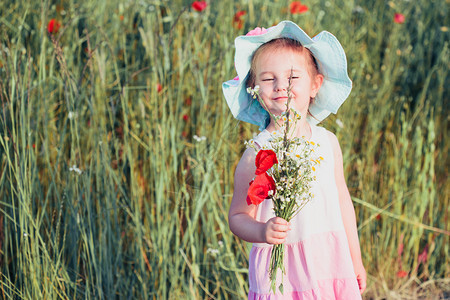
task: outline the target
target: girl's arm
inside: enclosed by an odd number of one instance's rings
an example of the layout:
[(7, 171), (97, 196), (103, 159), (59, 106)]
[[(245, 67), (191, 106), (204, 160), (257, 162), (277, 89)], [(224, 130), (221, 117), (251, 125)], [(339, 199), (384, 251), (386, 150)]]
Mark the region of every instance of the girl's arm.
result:
[(259, 243), (279, 244), (284, 242), (287, 236), (287, 232), (290, 228), (288, 222), (281, 218), (272, 218), (266, 223), (255, 221), (257, 206), (253, 205), (248, 205), (246, 200), (249, 184), (254, 177), (256, 168), (255, 163), (255, 151), (249, 147), (244, 153), (235, 171), (233, 196), (229, 211), (228, 219), (230, 228), (233, 233), (240, 238), (248, 242)]
[(359, 241), (356, 223), (355, 211), (353, 205), (345, 180), (343, 168), (343, 161), (342, 154), (337, 137), (329, 131), (329, 136), (333, 147), (335, 166), (335, 176), (339, 197), (341, 213), (348, 241), (354, 268), (361, 294), (363, 293), (366, 287), (366, 273), (362, 261)]

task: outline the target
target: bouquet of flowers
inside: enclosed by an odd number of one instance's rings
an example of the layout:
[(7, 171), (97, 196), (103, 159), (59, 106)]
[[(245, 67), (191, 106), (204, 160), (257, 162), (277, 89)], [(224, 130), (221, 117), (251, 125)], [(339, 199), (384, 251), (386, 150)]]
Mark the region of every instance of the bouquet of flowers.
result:
[[(286, 104), (286, 110), (279, 116), (275, 116), (266, 109), (281, 129), (273, 132), (270, 141), (259, 150), (253, 140), (246, 142), (247, 146), (253, 148), (257, 153), (255, 161), (256, 169), (254, 180), (250, 182), (247, 198), (247, 203), (257, 205), (266, 199), (272, 199), (275, 215), (289, 221), (312, 199), (311, 188), (311, 183), (315, 178), (315, 165), (320, 163), (323, 158), (314, 156), (315, 149), (319, 146), (303, 137), (290, 137), (292, 129), (302, 116), (289, 105), (291, 99), (289, 83), (288, 94), (288, 100)], [(269, 274), (271, 281), (271, 288), (275, 294), (277, 269), (281, 269), (285, 275), (284, 261), (284, 244), (277, 244), (272, 249)], [(258, 93), (258, 85), (254, 89), (248, 88), (247, 91), (265, 107), (264, 103)], [(283, 285), (282, 281), (278, 289), (283, 293)]]

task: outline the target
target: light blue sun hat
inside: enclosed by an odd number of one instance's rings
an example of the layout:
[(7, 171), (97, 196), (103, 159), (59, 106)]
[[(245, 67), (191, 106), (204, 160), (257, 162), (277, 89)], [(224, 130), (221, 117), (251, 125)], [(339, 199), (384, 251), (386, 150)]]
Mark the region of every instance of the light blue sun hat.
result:
[(260, 126), (260, 131), (266, 128), (270, 117), (260, 104), (247, 93), (246, 81), (250, 70), (253, 53), (263, 44), (277, 38), (290, 38), (299, 41), (303, 46), (311, 51), (317, 62), (319, 71), (324, 77), (323, 83), (317, 94), (313, 103), (309, 106), (309, 110), (313, 117), (309, 116), (307, 121), (314, 125), (326, 118), (331, 113), (336, 113), (339, 108), (349, 95), (353, 84), (347, 73), (347, 62), (344, 50), (336, 37), (327, 31), (323, 31), (311, 39), (301, 28), (291, 21), (282, 21), (277, 25), (267, 29), (256, 28), (244, 36), (240, 36), (235, 39), (235, 66), (238, 76), (222, 84), (223, 93), (233, 115), (236, 119)]

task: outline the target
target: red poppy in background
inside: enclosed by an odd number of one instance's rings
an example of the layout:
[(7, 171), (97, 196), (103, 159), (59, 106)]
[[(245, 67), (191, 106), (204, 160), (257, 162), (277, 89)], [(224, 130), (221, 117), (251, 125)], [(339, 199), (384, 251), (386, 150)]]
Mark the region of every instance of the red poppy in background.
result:
[(48, 22), (47, 29), (48, 33), (52, 34), (56, 34), (61, 26), (61, 25), (56, 19), (52, 19)]
[(402, 278), (406, 277), (408, 274), (406, 271), (402, 270), (401, 270), (397, 272), (397, 277)]
[(257, 168), (255, 172), (256, 176), (266, 172), (268, 170), (275, 164), (279, 164), (277, 159), (276, 154), (273, 150), (260, 150), (257, 155), (255, 160), (255, 164)]
[(308, 6), (301, 4), (301, 2), (299, 1), (293, 1), (295, 2), (291, 2), (290, 6), (290, 10), (291, 14), (300, 14), (304, 13), (308, 11)]
[(161, 84), (159, 82), (157, 85), (157, 92), (160, 93), (161, 92), (163, 88)]
[(264, 174), (259, 175), (251, 182), (248, 190), (247, 199), (247, 204), (249, 205), (253, 204), (258, 205), (265, 200), (268, 196), (268, 192), (271, 190), (275, 190), (276, 186), (275, 182), (272, 177), (266, 173), (262, 173)]
[(403, 24), (405, 21), (405, 16), (403, 14), (399, 13), (395, 13), (394, 16), (394, 22), (399, 24)]
[(183, 119), (184, 121), (188, 121), (189, 119), (189, 117), (186, 113), (184, 116), (183, 114)]
[(233, 26), (237, 29), (241, 29), (243, 28), (244, 20), (242, 18), (246, 13), (246, 11), (238, 11), (234, 16), (233, 22)]
[(200, 12), (204, 10), (207, 6), (208, 5), (206, 1), (194, 1), (192, 4), (192, 8), (195, 10)]

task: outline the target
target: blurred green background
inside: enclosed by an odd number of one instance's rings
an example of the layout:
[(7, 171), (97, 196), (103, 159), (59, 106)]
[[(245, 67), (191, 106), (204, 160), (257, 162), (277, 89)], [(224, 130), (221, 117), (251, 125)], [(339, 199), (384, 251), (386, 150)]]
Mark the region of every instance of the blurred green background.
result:
[(4, 298), (27, 299), (245, 299), (248, 290), (247, 275), (249, 245), (233, 236), (227, 225), (228, 206), (231, 200), (234, 169), (244, 149), (244, 142), (258, 132), (256, 126), (239, 122), (232, 117), (222, 95), (220, 83), (234, 77), (234, 38), (258, 26), (267, 28), (285, 19), (291, 19), (312, 36), (325, 29), (336, 35), (346, 51), (349, 73), (354, 85), (353, 91), (336, 116), (331, 116), (321, 124), (337, 135), (343, 152), (347, 182), (355, 205), (363, 259), (368, 275), (368, 287), (364, 299), (433, 299), (450, 297), (448, 141), (449, 115), (449, 2), (445, 0), (389, 1), (304, 0), (307, 12), (291, 11), (291, 1), (208, 1), (203, 11), (191, 1), (91, 1), (7, 1), (0, 2), (0, 295)]

